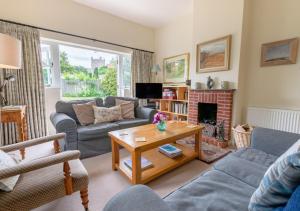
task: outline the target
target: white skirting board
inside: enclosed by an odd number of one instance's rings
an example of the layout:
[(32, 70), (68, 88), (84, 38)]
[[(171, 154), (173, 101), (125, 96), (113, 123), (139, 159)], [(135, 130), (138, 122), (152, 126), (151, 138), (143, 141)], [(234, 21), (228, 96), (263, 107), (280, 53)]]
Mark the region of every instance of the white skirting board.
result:
[(248, 107), (247, 112), (247, 121), (250, 125), (267, 128), (273, 129), (300, 134), (300, 109), (298, 110), (275, 109), (269, 108), (268, 108)]

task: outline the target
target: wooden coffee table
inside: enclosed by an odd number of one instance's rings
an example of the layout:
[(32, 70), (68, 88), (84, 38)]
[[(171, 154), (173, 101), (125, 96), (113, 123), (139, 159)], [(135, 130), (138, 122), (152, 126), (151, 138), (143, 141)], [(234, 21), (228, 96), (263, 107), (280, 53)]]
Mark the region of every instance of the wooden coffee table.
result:
[[(112, 169), (121, 171), (133, 184), (144, 184), (163, 174), (164, 174), (186, 163), (195, 159), (199, 159), (201, 155), (200, 150), (200, 143), (203, 126), (197, 125), (192, 125), (185, 122), (178, 122), (168, 122), (166, 131), (162, 132), (157, 129), (155, 125), (151, 124), (137, 127), (109, 132), (109, 136), (111, 137), (112, 149)], [(170, 143), (179, 148), (183, 151), (183, 155), (176, 158), (170, 158), (159, 152), (157, 147)], [(126, 158), (120, 159), (119, 152), (119, 146), (121, 146), (128, 150), (131, 154), (132, 164), (132, 172), (123, 162)], [(195, 149), (179, 144), (175, 141), (193, 135), (195, 136)], [(153, 167), (142, 171), (141, 168), (141, 155), (153, 163)], [(136, 142), (134, 139), (138, 137), (145, 137), (146, 142)]]

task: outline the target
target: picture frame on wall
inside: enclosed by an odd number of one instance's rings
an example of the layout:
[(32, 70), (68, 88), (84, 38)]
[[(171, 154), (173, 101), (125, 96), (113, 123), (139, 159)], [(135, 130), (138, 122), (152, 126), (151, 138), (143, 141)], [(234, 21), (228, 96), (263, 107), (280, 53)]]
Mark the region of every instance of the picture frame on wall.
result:
[(261, 67), (280, 65), (292, 64), (296, 64), (297, 60), (298, 49), (299, 43), (299, 38), (291, 38), (293, 39), (289, 39), (273, 42), (262, 44), (261, 51)]
[(197, 73), (213, 72), (218, 71), (225, 71), (230, 69), (231, 46), (232, 35), (228, 35), (223, 37), (198, 44), (197, 47), (197, 56), (196, 63)]
[(163, 59), (163, 79), (164, 83), (173, 83), (180, 84), (185, 83), (186, 80), (189, 79), (189, 64), (190, 56), (189, 52), (184, 54), (178, 55), (170, 57)]

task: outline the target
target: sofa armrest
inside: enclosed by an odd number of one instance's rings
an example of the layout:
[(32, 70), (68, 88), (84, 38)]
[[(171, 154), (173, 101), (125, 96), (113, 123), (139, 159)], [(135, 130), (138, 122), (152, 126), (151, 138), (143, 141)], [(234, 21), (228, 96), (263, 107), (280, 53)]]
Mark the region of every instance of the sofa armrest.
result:
[(63, 113), (52, 113), (50, 116), (51, 121), (55, 128), (57, 133), (65, 133), (66, 135), (65, 142), (65, 146), (66, 150), (76, 150), (78, 149), (77, 132), (77, 124), (75, 120)]
[(300, 139), (300, 134), (297, 134), (286, 132), (271, 129), (263, 128), (258, 128), (260, 127), (253, 129), (251, 140), (251, 147), (257, 149), (261, 150), (269, 154), (276, 155), (274, 156), (279, 156), (282, 154), (291, 146), (298, 140)]
[(154, 109), (144, 107), (140, 106), (138, 108), (137, 106), (136, 112), (136, 116), (137, 118), (148, 119), (150, 124), (151, 123), (152, 123), (155, 113), (156, 113), (158, 112)]
[(119, 193), (112, 198), (106, 205), (103, 210), (104, 211), (158, 211), (171, 211), (171, 210), (164, 201), (149, 188), (147, 186), (141, 185), (137, 185), (129, 188)]

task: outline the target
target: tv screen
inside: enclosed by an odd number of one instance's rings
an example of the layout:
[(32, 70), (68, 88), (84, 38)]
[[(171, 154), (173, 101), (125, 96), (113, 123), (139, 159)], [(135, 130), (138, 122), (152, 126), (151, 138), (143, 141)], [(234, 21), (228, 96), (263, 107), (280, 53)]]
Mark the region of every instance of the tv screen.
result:
[(161, 99), (162, 97), (162, 87), (163, 87), (162, 83), (136, 83), (136, 97), (142, 99)]

